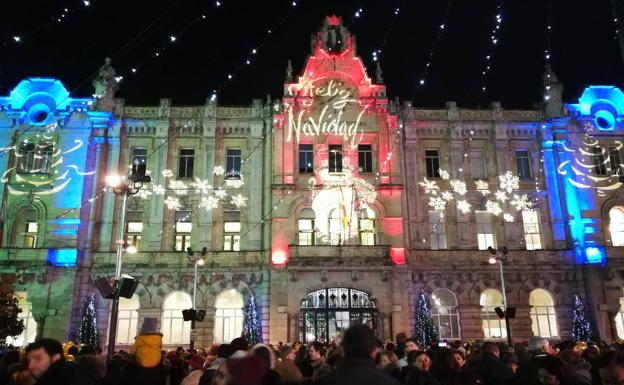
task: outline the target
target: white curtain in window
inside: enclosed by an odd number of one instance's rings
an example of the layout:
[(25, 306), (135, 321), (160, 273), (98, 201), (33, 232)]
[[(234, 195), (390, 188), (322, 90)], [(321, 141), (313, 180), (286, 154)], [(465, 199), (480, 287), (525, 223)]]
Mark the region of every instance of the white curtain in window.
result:
[(163, 310), (161, 331), (163, 334), (163, 344), (173, 345), (186, 344), (190, 343), (190, 322), (184, 322), (182, 314), (182, 310), (192, 308), (192, 299), (190, 295), (184, 292), (176, 291), (166, 297), (163, 303)]
[(214, 341), (220, 343), (229, 343), (233, 339), (241, 336), (243, 324), (243, 298), (241, 294), (233, 288), (222, 292), (217, 297), (215, 301), (215, 314)]
[(550, 293), (542, 289), (535, 289), (530, 293), (529, 302), (531, 307), (530, 314), (532, 322), (532, 329), (534, 336), (549, 337), (558, 337), (558, 331), (556, 315), (553, 298)]

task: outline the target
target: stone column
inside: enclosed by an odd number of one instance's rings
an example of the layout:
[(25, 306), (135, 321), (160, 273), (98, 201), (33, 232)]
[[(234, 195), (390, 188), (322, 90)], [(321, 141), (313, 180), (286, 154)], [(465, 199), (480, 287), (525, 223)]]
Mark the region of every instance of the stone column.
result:
[[(532, 321), (530, 315), (531, 306), (527, 305), (520, 305), (516, 307), (516, 318), (510, 320), (511, 332), (512, 337), (514, 341), (525, 341), (533, 335), (532, 326)], [(510, 306), (514, 306), (512, 303)]]
[(479, 339), (484, 339), (483, 326), (481, 315), (481, 305), (465, 305), (459, 304), (461, 336), (462, 340)]

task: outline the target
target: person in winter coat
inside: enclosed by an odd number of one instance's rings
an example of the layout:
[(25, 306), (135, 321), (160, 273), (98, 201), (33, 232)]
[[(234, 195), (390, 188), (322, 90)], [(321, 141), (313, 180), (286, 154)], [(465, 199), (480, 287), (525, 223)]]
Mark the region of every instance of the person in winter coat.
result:
[(136, 355), (136, 360), (139, 365), (146, 368), (152, 368), (157, 366), (161, 361), (161, 356), (162, 342), (163, 334), (157, 331), (157, 318), (146, 317), (144, 321), (139, 335), (135, 337), (135, 341), (132, 347), (130, 348), (129, 353)]
[(30, 344), (25, 349), (28, 360), (28, 368), (31, 374), (36, 380), (35, 385), (56, 385), (60, 384), (67, 385), (98, 385), (94, 377), (87, 373), (83, 373), (71, 363), (66, 361), (63, 355), (63, 347), (59, 341), (53, 339), (41, 338)]
[(251, 351), (251, 355), (261, 358), (264, 362), (267, 369), (264, 381), (263, 380), (262, 385), (281, 385), (282, 382), (280, 376), (274, 369), (276, 360), (274, 355), (272, 351), (268, 346), (264, 344), (258, 343), (252, 347)]
[(510, 366), (507, 365), (500, 360), (500, 351), (498, 345), (492, 342), (484, 342), (482, 349), (482, 356), (480, 364), (480, 375), (483, 385), (498, 385), (507, 383), (514, 374)]
[(342, 345), (344, 357), (333, 371), (322, 377), (315, 383), (319, 385), (342, 385), (347, 384), (370, 385), (400, 385), (400, 383), (393, 378), (376, 367), (374, 360), (378, 352), (377, 341), (375, 336), (371, 329), (366, 325), (358, 324), (350, 327), (344, 334), (342, 340)]
[(310, 346), (309, 350), (310, 364), (313, 369), (312, 380), (316, 381), (326, 375), (330, 371), (330, 367), (326, 364), (325, 359), (326, 348), (319, 342), (315, 340)]
[(295, 360), (296, 354), (292, 347), (287, 345), (283, 345), (280, 350), (281, 361), (277, 363), (275, 367), (275, 371), (279, 374), (282, 380), (283, 384), (297, 384), (303, 382), (303, 378), (302, 374), (300, 370), (295, 364)]
[(410, 351), (407, 357), (408, 365), (408, 369), (405, 380), (405, 385), (438, 385), (437, 381), (433, 376), (430, 369), (431, 367), (431, 360), (427, 353), (420, 351)]

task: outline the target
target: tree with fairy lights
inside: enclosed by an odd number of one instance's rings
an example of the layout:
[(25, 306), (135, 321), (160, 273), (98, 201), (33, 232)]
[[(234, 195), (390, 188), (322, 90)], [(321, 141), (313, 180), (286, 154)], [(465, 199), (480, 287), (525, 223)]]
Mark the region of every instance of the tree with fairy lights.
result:
[(573, 318), (572, 329), (572, 338), (577, 341), (588, 341), (592, 339), (593, 333), (593, 328), (590, 321), (585, 317), (585, 312), (584, 305), (579, 295), (575, 293), (575, 298)]
[(257, 310), (254, 293), (249, 296), (245, 309), (243, 328), (243, 335), (246, 339), (249, 344), (252, 345), (263, 342), (262, 337), (262, 329), (261, 324)]
[(19, 300), (12, 290), (0, 290), (0, 346), (4, 345), (7, 341), (7, 337), (18, 337), (25, 329), (24, 320), (19, 317), (19, 315), (22, 311), (19, 305)]
[(77, 342), (91, 347), (95, 350), (99, 346), (95, 308), (95, 297), (92, 292), (91, 295), (87, 298), (82, 315), (81, 322), (77, 335)]
[(424, 348), (432, 342), (437, 340), (438, 336), (425, 295), (423, 291), (421, 290), (416, 307), (415, 314), (415, 339), (418, 345), (422, 348)]

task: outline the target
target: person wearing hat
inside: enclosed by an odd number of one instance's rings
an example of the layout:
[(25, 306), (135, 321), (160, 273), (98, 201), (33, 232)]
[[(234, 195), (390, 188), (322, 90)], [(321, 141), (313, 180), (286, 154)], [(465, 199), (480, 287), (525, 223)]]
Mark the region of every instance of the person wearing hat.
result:
[(291, 346), (287, 345), (283, 345), (280, 350), (280, 356), (281, 360), (275, 365), (275, 370), (280, 376), (284, 384), (297, 384), (303, 382), (303, 377), (301, 372), (299, 368), (295, 365), (296, 352)]
[(141, 366), (147, 368), (152, 368), (157, 366), (161, 361), (161, 354), (163, 334), (157, 331), (157, 319), (154, 317), (146, 317), (143, 322), (139, 335), (135, 337), (135, 341), (132, 347), (130, 348), (129, 353), (135, 355), (137, 363)]
[(203, 368), (206, 361), (204, 357), (198, 354), (195, 354), (185, 361), (189, 367), (191, 371), (186, 377), (182, 380), (181, 385), (198, 385), (201, 377), (204, 372)]

